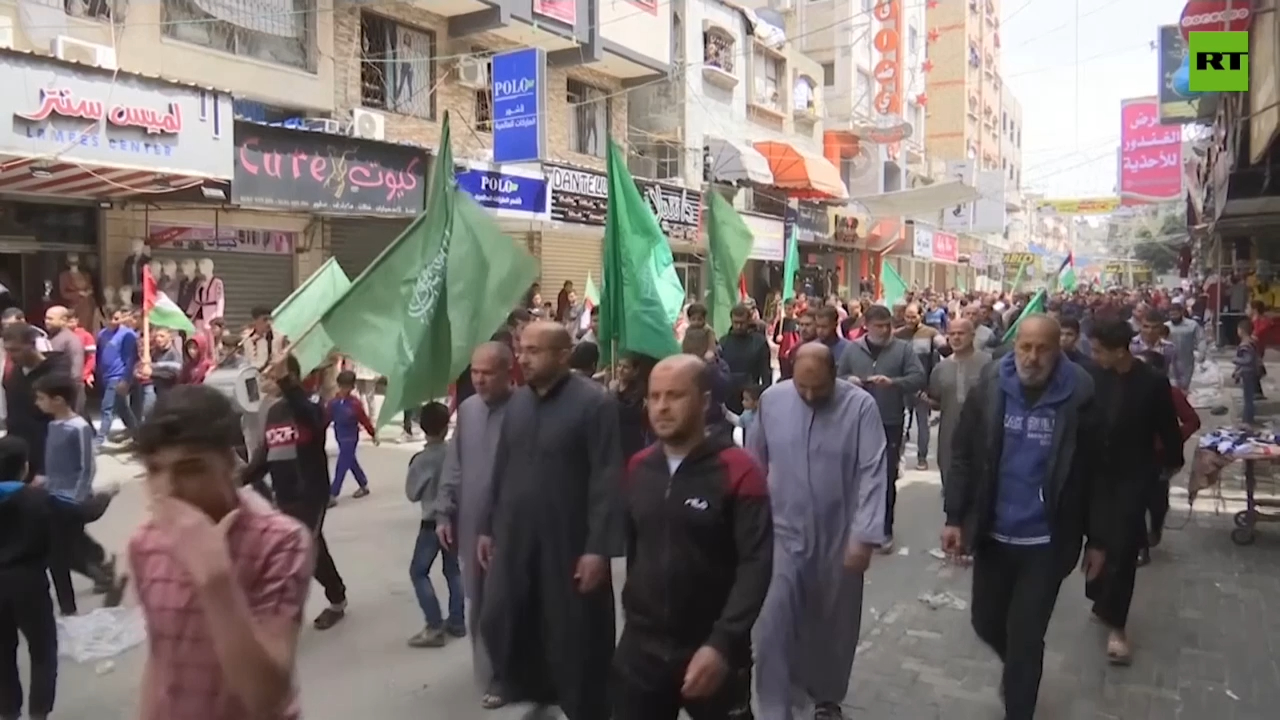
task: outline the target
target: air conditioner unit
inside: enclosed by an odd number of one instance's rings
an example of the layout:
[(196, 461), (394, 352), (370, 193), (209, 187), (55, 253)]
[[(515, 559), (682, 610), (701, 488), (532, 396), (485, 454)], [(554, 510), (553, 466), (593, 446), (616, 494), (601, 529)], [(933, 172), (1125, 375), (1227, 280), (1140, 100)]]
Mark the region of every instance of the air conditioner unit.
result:
[(352, 110), (352, 122), (350, 130), (351, 135), (358, 138), (381, 141), (385, 139), (385, 116), (380, 113), (364, 109), (357, 108)]
[(342, 134), (342, 127), (340, 121), (330, 118), (309, 118), (304, 119), (301, 124), (303, 128), (309, 131), (330, 134)]
[(458, 82), (462, 86), (477, 90), (488, 89), (490, 85), (489, 78), (489, 61), (485, 59), (465, 56), (458, 62)]
[(6, 16), (0, 16), (0, 49), (9, 49), (13, 48), (14, 42), (14, 33), (12, 19)]
[(112, 70), (119, 69), (115, 49), (106, 46), (87, 42), (65, 36), (58, 36), (53, 39), (52, 48), (53, 53), (58, 59)]

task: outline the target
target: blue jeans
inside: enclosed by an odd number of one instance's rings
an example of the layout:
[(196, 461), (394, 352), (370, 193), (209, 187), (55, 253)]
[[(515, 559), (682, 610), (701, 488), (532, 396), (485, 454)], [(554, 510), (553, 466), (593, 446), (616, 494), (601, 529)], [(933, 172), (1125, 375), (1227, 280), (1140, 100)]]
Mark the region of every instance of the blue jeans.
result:
[(356, 451), (358, 444), (358, 438), (341, 438), (337, 440), (338, 448), (338, 454), (335, 467), (335, 471), (330, 493), (332, 497), (338, 497), (348, 472), (353, 474), (359, 487), (364, 488), (368, 485), (367, 477), (356, 456)]
[(138, 425), (138, 420), (130, 406), (130, 396), (132, 392), (122, 395), (117, 392), (116, 386), (119, 381), (115, 379), (105, 379), (101, 407), (101, 421), (97, 433), (96, 442), (100, 444), (106, 440), (109, 435), (114, 418), (117, 412), (127, 429), (134, 430)]
[(1255, 421), (1255, 405), (1257, 396), (1260, 391), (1260, 384), (1258, 375), (1248, 373), (1240, 375), (1240, 383), (1243, 395), (1242, 421), (1251, 424)]
[(450, 627), (465, 628), (465, 595), (456, 550), (442, 549), (435, 533), (436, 525), (431, 521), (422, 521), (410, 565), (410, 578), (427, 626), (433, 629), (442, 628), (445, 624), (429, 573), (438, 553), (442, 559), (442, 570), (449, 593), (448, 604), (449, 615), (447, 623)]

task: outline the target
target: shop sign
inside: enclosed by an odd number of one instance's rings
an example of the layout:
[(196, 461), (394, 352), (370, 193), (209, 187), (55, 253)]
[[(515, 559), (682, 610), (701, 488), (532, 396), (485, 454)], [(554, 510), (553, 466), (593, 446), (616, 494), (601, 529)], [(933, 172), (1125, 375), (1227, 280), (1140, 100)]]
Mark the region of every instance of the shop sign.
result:
[(1185, 5), (1179, 20), (1180, 30), (1184, 41), (1190, 41), (1190, 32), (1243, 32), (1249, 29), (1252, 17), (1250, 0), (1192, 0)]
[(147, 243), (149, 247), (202, 252), (229, 252), (277, 255), (293, 255), (298, 233), (221, 225), (197, 225), (152, 223), (148, 225)]
[[(604, 226), (607, 217), (608, 181), (605, 174), (585, 169), (546, 164), (545, 168), (551, 192), (550, 213), (552, 220), (585, 225)], [(681, 242), (697, 242), (702, 198), (701, 192), (663, 183), (636, 179), (637, 188), (648, 203), (664, 232), (670, 240)]]
[(547, 180), (541, 176), (529, 176), (475, 167), (468, 169), (458, 171), (456, 175), (459, 187), (468, 193), (482, 206), (494, 210), (499, 217), (525, 218), (543, 221), (548, 218), (549, 193)]
[(1181, 198), (1183, 194), (1183, 151), (1181, 126), (1162, 126), (1159, 117), (1159, 103), (1156, 97), (1125, 99), (1121, 104), (1121, 137), (1119, 180), (1119, 195), (1125, 204), (1157, 203)]
[(490, 61), (493, 126), (493, 161), (499, 163), (539, 162), (545, 157), (546, 75), (546, 51), (540, 48), (525, 48), (495, 54)]
[(873, 37), (874, 57), (876, 61), (873, 71), (875, 93), (872, 104), (876, 114), (877, 136), (879, 142), (889, 143), (886, 148), (891, 159), (897, 156), (897, 143), (910, 135), (911, 127), (905, 120), (902, 111), (904, 53), (901, 36), (902, 0), (879, 0), (873, 10), (874, 17), (880, 24), (880, 28)]
[(1002, 258), (1003, 264), (1007, 271), (1017, 272), (1021, 268), (1033, 268), (1036, 262), (1036, 256), (1028, 252), (1014, 252), (1012, 253), (1004, 253)]
[(228, 95), (150, 80), (123, 73), (110, 73), (35, 56), (7, 55), (0, 68), (0, 117), (11, 119), (0, 132), (0, 154), (30, 157), (57, 157), (63, 161), (111, 167), (126, 167), (166, 174), (225, 179), (232, 178), (232, 100)]
[(934, 231), (925, 227), (918, 225), (914, 225), (912, 234), (913, 236), (913, 244), (912, 255), (917, 258), (928, 259), (933, 259), (933, 251)]
[(785, 259), (786, 240), (782, 236), (782, 221), (775, 217), (747, 212), (738, 213), (753, 236), (753, 245), (748, 259), (782, 263)]
[(938, 231), (934, 233), (932, 248), (932, 259), (950, 263), (957, 263), (959, 260), (959, 240), (957, 236), (950, 233)]
[(424, 209), (426, 181), (425, 177), (426, 159), (421, 152), (413, 149), (314, 132), (276, 128), (241, 122), (236, 124), (234, 177), (232, 185), (232, 203), (246, 206), (357, 215), (417, 215)]
[(788, 206), (785, 213), (783, 236), (790, 237), (794, 226), (795, 235), (800, 242), (821, 243), (829, 242), (832, 235), (830, 217), (825, 206), (803, 201), (798, 201), (795, 207)]
[(533, 0), (533, 9), (536, 14), (559, 21), (571, 26), (575, 24), (576, 18), (577, 0)]

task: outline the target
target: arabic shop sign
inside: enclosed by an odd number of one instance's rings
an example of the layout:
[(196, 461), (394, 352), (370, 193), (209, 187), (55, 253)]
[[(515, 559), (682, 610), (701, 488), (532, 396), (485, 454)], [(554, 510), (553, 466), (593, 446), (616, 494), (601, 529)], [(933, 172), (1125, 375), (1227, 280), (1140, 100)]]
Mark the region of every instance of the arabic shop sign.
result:
[[(551, 192), (550, 214), (552, 220), (586, 225), (603, 226), (606, 218), (608, 193), (607, 178), (604, 174), (585, 169), (546, 164), (545, 168)], [(701, 205), (701, 192), (667, 184), (637, 179), (636, 184), (641, 194), (645, 198), (663, 230), (670, 240), (681, 242), (696, 242), (698, 236)]]
[(232, 202), (246, 206), (316, 211), (321, 213), (363, 215), (416, 215), (424, 209), (426, 157), (416, 150), (319, 133), (270, 127), (238, 122), (236, 126), (235, 172), (232, 187)]
[(904, 121), (902, 112), (903, 76), (902, 72), (904, 56), (901, 34), (902, 0), (880, 0), (874, 7), (873, 13), (880, 26), (873, 39), (876, 63), (873, 69), (875, 88), (872, 104), (876, 114), (876, 124), (883, 138), (890, 143), (887, 148), (890, 159), (896, 157), (898, 148), (896, 143), (910, 135), (910, 125)]
[(1164, 126), (1160, 124), (1158, 99), (1153, 97), (1123, 100), (1121, 108), (1121, 143), (1119, 163), (1119, 188), (1122, 201), (1127, 205), (1162, 202), (1181, 198), (1183, 191), (1182, 147), (1181, 126)]
[(540, 48), (524, 48), (494, 55), (490, 62), (491, 88), (493, 103), (493, 161), (499, 163), (540, 162), (545, 156), (545, 134), (546, 52)]
[(813, 243), (827, 243), (832, 241), (832, 234), (829, 214), (824, 206), (809, 202), (798, 201), (796, 207), (787, 207), (784, 217), (783, 238), (790, 238), (793, 227), (798, 241)]
[(518, 175), (480, 168), (457, 171), (458, 186), (472, 196), (481, 206), (494, 210), (499, 217), (524, 218), (543, 221), (548, 218), (549, 193), (547, 180), (543, 177)]
[(124, 74), (115, 75), (92, 68), (69, 65), (38, 56), (11, 55), (0, 66), (0, 118), (7, 120), (0, 129), (0, 154), (27, 157), (57, 157), (63, 161), (105, 167), (121, 167), (174, 175), (229, 179), (232, 175), (231, 128), (232, 102), (229, 96)]

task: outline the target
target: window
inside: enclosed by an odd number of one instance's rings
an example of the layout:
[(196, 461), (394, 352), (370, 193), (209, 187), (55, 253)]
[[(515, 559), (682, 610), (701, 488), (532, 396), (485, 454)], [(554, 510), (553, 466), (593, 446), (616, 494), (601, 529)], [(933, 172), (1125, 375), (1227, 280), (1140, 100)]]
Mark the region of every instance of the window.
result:
[(973, 68), (981, 68), (981, 56), (976, 45), (971, 42), (969, 49), (969, 65)]
[(780, 79), (783, 73), (783, 61), (769, 54), (763, 49), (757, 47), (753, 54), (753, 62), (754, 94), (751, 101), (757, 105), (778, 109), (782, 108), (782, 100)]
[(68, 16), (80, 18), (90, 18), (107, 21), (118, 20), (123, 20), (126, 11), (128, 6), (126, 0), (63, 0), (64, 10)]
[(924, 136), (926, 113), (924, 107), (916, 103), (912, 103), (911, 117), (914, 130), (914, 137), (919, 143), (923, 144), (924, 140)]
[(1008, 130), (1008, 117), (1007, 113), (1002, 111), (1001, 118), (1001, 124), (1002, 132)]
[(858, 82), (856, 90), (857, 94), (857, 101), (856, 106), (858, 110), (868, 116), (872, 116), (873, 104), (873, 92), (872, 94), (873, 80), (871, 74), (864, 70), (858, 70)]
[[(473, 113), (475, 130), (479, 132), (492, 132), (493, 111), (492, 90), (491, 85), (474, 91)], [(485, 77), (489, 77), (491, 72), (491, 59), (494, 53), (483, 47), (473, 46), (472, 51), (478, 59), (482, 59), (486, 62)]]
[(722, 31), (713, 28), (704, 32), (704, 58), (706, 64), (730, 74), (734, 73), (735, 64), (734, 39)]
[(435, 118), (435, 36), (432, 32), (409, 27), (372, 13), (361, 13), (361, 100), (364, 106), (430, 120)]
[(1016, 134), (1015, 145), (1017, 148), (1021, 148), (1021, 130), (1019, 129)]
[(575, 80), (570, 79), (567, 83), (567, 92), (566, 101), (569, 105), (570, 121), (569, 126), (571, 151), (581, 154), (605, 158), (611, 104), (604, 91)]
[(918, 47), (919, 39), (918, 32), (915, 26), (913, 25), (908, 28), (908, 52), (912, 54), (918, 52)]
[(663, 180), (680, 178), (681, 145), (668, 142), (655, 142), (651, 143), (632, 143), (633, 153), (627, 163), (633, 174), (640, 177)]
[(823, 87), (834, 87), (836, 83), (836, 73), (834, 63), (826, 63), (822, 65), (823, 75)]
[[(239, 56), (314, 72), (317, 53), (315, 48), (316, 6), (314, 0), (277, 0), (278, 5), (288, 8), (288, 12), (263, 13), (257, 3), (229, 2), (210, 2), (198, 0), (162, 0), (161, 26), (165, 35), (176, 40)], [(90, 5), (96, 4), (92, 1), (77, 0)]]

